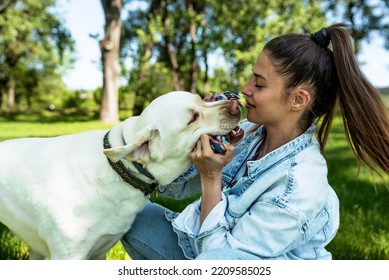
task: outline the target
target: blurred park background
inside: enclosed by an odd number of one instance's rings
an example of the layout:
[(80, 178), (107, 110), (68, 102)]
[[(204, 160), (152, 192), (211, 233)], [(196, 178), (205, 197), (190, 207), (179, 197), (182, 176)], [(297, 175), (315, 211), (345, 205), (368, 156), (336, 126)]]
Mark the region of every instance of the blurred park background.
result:
[[(212, 91), (239, 90), (251, 75), (251, 69), (257, 55), (268, 39), (287, 33), (312, 33), (332, 23), (341, 22), (349, 24), (349, 32), (353, 41), (355, 53), (366, 76), (381, 93), (387, 105), (389, 100), (389, 2), (385, 0), (267, 0), (176, 0), (134, 1), (128, 0), (0, 0), (0, 141), (22, 137), (48, 137), (94, 129), (105, 129), (129, 116), (138, 115), (151, 100), (164, 93), (174, 90), (187, 90), (205, 96)], [(328, 247), (335, 259), (389, 259), (389, 222), (387, 209), (389, 204), (388, 176), (373, 177), (363, 165), (359, 170), (356, 160), (345, 139), (341, 119), (337, 116), (333, 125), (326, 153), (329, 169), (329, 181), (338, 194), (341, 204), (341, 226), (335, 239)], [(24, 259), (29, 257), (25, 244), (0, 224), (0, 259)], [(174, 201), (154, 195), (151, 199), (180, 212), (190, 200)], [(109, 260), (129, 258), (118, 243), (108, 256)]]

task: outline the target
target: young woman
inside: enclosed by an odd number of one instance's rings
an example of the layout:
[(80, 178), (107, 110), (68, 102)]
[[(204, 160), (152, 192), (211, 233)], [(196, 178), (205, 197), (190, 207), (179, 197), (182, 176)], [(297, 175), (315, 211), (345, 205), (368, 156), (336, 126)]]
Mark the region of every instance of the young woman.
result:
[(179, 214), (170, 212), (158, 205), (150, 203), (140, 215), (122, 241), (130, 256), (135, 259), (330, 259), (331, 255), (324, 247), (335, 237), (339, 224), (339, 208), (337, 196), (327, 181), (327, 166), (323, 155), (335, 110), (335, 104), (339, 102), (344, 123), (346, 136), (359, 162), (366, 164), (375, 172), (382, 170), (389, 174), (389, 126), (385, 108), (378, 93), (362, 74), (355, 59), (349, 37), (343, 25), (336, 24), (310, 35), (289, 34), (270, 40), (257, 58), (252, 70), (253, 76), (240, 92), (246, 97), (247, 119), (240, 124), (246, 135), (237, 146), (227, 145), (226, 155), (214, 154), (209, 144), (209, 136), (203, 135), (191, 155), (194, 166), (170, 185), (160, 187), (160, 192), (164, 195), (181, 199), (200, 190), (203, 196), (188, 206)]

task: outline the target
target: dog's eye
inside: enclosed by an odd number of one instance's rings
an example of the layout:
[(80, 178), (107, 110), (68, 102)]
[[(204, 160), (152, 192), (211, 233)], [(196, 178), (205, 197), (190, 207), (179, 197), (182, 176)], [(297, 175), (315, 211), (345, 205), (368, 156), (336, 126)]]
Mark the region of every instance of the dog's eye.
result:
[(189, 125), (197, 120), (199, 116), (199, 113), (194, 111), (192, 113), (192, 117), (188, 124)]

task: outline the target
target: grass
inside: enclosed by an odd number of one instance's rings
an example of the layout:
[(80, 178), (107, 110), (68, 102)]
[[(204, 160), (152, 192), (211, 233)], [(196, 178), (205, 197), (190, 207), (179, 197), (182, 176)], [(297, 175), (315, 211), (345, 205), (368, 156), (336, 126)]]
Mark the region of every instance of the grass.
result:
[(344, 136), (342, 124), (339, 118), (337, 118), (332, 129), (332, 134), (328, 144), (327, 155), (330, 183), (334, 188), (338, 195), (340, 200), (340, 227), (337, 235), (327, 248), (332, 252), (335, 259), (354, 259), (358, 260), (379, 259), (389, 260), (389, 230), (388, 213), (387, 209), (389, 201), (389, 179), (387, 175), (380, 179), (377, 175), (373, 176), (367, 168), (363, 167), (358, 171), (358, 167), (356, 159), (348, 146)]
[[(340, 201), (341, 225), (338, 233), (334, 240), (327, 247), (333, 254), (333, 259), (384, 260), (389, 260), (389, 230), (388, 213), (389, 193), (388, 188), (389, 180), (387, 176), (382, 179), (373, 176), (366, 168), (362, 167), (358, 173), (357, 162), (344, 137), (341, 120), (338, 116), (334, 122), (330, 138), (327, 145), (327, 155), (330, 183), (338, 194)], [(20, 115), (16, 114), (12, 115), (0, 116), (0, 141), (13, 138), (37, 136), (42, 137), (54, 136), (94, 129), (104, 129), (110, 127), (94, 120), (94, 115), (55, 115), (49, 112), (37, 114)], [(28, 258), (28, 251), (26, 245), (0, 224), (0, 259), (23, 259)], [(176, 211), (180, 211), (191, 200), (176, 201), (153, 195), (151, 199)], [(107, 259), (125, 259), (129, 258), (119, 242), (107, 255)]]

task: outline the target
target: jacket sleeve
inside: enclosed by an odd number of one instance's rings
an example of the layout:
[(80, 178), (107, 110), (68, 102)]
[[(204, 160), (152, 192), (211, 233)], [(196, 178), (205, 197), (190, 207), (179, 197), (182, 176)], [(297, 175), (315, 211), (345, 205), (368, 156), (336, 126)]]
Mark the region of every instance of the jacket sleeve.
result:
[(186, 240), (195, 246), (195, 251), (199, 254), (204, 251), (213, 249), (228, 248), (242, 250), (254, 254), (263, 258), (273, 258), (283, 254), (290, 250), (295, 246), (300, 243), (302, 236), (302, 223), (298, 217), (286, 209), (281, 208), (270, 203), (258, 201), (234, 224), (234, 218), (229, 218), (230, 214), (226, 214), (228, 203), (227, 197), (223, 195), (223, 200), (217, 204), (200, 226), (200, 199), (190, 205), (174, 220), (173, 225), (175, 231), (179, 236), (181, 240)]

